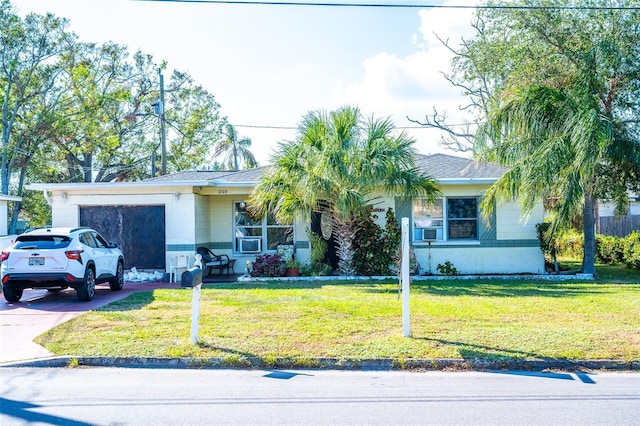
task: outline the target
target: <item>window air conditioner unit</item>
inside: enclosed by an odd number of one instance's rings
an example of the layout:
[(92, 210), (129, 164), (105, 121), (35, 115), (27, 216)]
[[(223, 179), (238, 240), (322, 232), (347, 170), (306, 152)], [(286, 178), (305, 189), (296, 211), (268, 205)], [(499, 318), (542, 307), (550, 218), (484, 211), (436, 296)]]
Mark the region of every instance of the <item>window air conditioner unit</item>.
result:
[(261, 252), (261, 238), (243, 238), (239, 240), (239, 253), (257, 253)]
[(423, 229), (422, 230), (422, 240), (430, 241), (434, 241), (438, 239), (438, 235), (437, 229), (433, 228), (425, 228)]

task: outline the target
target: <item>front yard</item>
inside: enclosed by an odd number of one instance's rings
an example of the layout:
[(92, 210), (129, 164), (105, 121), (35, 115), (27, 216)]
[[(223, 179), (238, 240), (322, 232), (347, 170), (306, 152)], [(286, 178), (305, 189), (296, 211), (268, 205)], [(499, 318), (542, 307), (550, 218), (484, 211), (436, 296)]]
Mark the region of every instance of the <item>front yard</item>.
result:
[(510, 280), (466, 280), (414, 282), (411, 292), (411, 338), (402, 337), (402, 308), (396, 282), (327, 282), (253, 283), (203, 287), (198, 345), (190, 345), (191, 289), (161, 290), (139, 293), (73, 319), (38, 337), (37, 342), (58, 355), (132, 357), (138, 356), (223, 358), (233, 365), (248, 357), (267, 359), (278, 357), (309, 359), (316, 357), (333, 357), (343, 359), (407, 358), (520, 359), (614, 359), (630, 361), (640, 359), (640, 274), (628, 274), (625, 267), (599, 267), (601, 279), (597, 282), (545, 282)]

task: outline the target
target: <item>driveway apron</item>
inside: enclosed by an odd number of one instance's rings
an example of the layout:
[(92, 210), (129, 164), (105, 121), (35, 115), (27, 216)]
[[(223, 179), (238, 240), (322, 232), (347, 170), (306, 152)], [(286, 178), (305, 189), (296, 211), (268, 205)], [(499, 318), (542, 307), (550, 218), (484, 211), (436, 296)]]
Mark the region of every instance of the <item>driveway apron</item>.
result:
[(33, 342), (37, 336), (58, 325), (84, 312), (99, 308), (117, 300), (122, 299), (135, 292), (166, 288), (180, 288), (180, 283), (148, 282), (125, 282), (124, 288), (120, 291), (111, 291), (108, 284), (97, 285), (95, 298), (88, 302), (79, 302), (75, 290), (69, 289), (59, 292), (50, 292), (41, 289), (25, 290), (20, 302), (14, 303), (7, 303), (4, 296), (0, 297), (0, 363), (19, 361), (54, 356), (43, 347)]

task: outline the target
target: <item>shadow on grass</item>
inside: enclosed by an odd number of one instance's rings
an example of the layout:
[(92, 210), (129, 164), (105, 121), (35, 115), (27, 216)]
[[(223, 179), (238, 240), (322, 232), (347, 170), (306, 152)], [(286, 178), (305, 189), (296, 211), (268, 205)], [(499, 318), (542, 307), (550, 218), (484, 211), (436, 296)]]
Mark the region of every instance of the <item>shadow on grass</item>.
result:
[(246, 358), (255, 357), (255, 354), (247, 352), (240, 351), (233, 349), (222, 347), (212, 344), (206, 342), (198, 341), (198, 346), (202, 348), (214, 351), (218, 351), (224, 354), (233, 355)]
[(428, 342), (434, 342), (440, 344), (457, 348), (462, 358), (466, 360), (470, 360), (483, 359), (490, 360), (511, 359), (516, 358), (520, 359), (529, 358), (544, 359), (541, 355), (533, 352), (522, 351), (488, 346), (458, 341), (451, 341), (442, 339), (430, 338), (417, 338), (417, 340), (422, 340)]
[(594, 283), (562, 283), (507, 280), (503, 282), (487, 281), (480, 280), (476, 281), (457, 281), (453, 280), (445, 282), (422, 282), (412, 284), (411, 291), (421, 293), (443, 296), (471, 296), (494, 297), (548, 297), (555, 298), (579, 296), (589, 294), (601, 294), (611, 291)]
[(125, 311), (129, 311), (138, 310), (150, 304), (155, 301), (154, 291), (143, 291), (133, 293), (125, 298), (110, 303), (102, 307), (96, 309), (96, 311), (102, 312)]
[(394, 282), (397, 286), (397, 281), (385, 280), (368, 280), (362, 281), (346, 280), (336, 277), (335, 281), (324, 279), (320, 280), (316, 280), (266, 281), (241, 282), (231, 283), (203, 284), (203, 288), (212, 289), (219, 289), (230, 290), (245, 289), (249, 290), (258, 289), (316, 289), (328, 286), (342, 286), (354, 288), (363, 287), (373, 287), (379, 285), (387, 285)]

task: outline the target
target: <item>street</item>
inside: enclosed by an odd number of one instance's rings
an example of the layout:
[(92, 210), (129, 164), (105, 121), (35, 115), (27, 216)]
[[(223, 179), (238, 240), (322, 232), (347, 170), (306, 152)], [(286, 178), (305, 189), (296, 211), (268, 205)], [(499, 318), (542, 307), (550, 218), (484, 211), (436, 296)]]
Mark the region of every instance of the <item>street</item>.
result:
[(78, 425), (236, 425), (259, 424), (298, 425), (425, 425), (429, 424), (464, 425), (637, 425), (640, 408), (640, 374), (632, 373), (438, 372), (340, 371), (198, 370), (94, 368), (0, 368), (1, 425), (5, 426), (35, 424)]

